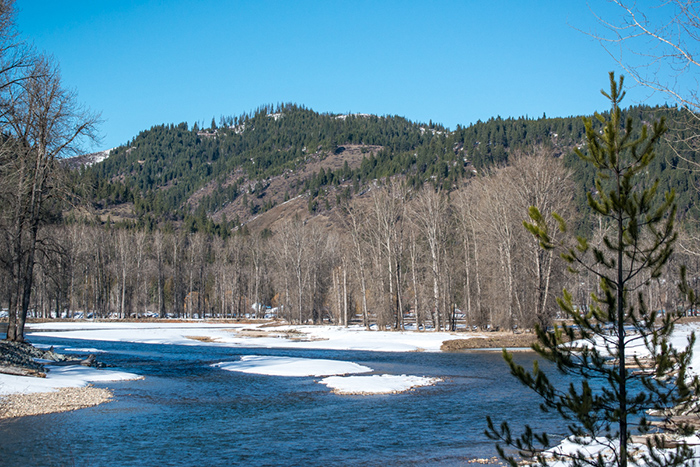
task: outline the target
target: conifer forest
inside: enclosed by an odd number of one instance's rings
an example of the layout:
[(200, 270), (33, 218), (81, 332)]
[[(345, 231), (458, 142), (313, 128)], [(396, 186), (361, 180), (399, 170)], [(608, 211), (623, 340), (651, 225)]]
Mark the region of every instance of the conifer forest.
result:
[[(532, 205), (547, 217), (556, 212), (576, 231), (601, 240), (609, 226), (591, 219), (585, 193), (594, 191), (593, 172), (573, 152), (586, 143), (582, 117), (494, 119), (449, 131), (440, 125), (417, 123), (395, 116), (320, 114), (296, 104), (265, 105), (248, 114), (213, 119), (207, 128), (185, 124), (155, 126), (109, 152), (107, 159), (91, 164), (91, 155), (61, 159), (55, 170), (61, 173), (65, 194), (50, 201), (40, 225), (29, 317), (206, 318), (280, 317), (294, 323), (375, 324), (384, 329), (401, 329), (409, 322), (421, 329), (447, 330), (481, 328), (516, 329), (550, 325), (559, 312), (554, 296), (564, 287), (574, 295), (574, 305), (585, 311), (598, 282), (584, 273), (571, 277), (556, 251), (544, 251), (522, 225)], [(691, 285), (697, 282), (700, 245), (697, 241), (697, 153), (679, 143), (691, 118), (686, 111), (672, 107), (633, 106), (623, 111), (641, 127), (664, 118), (672, 128), (648, 172), (649, 179), (659, 179), (661, 190), (675, 189), (681, 237), (672, 261), (687, 265)], [(682, 306), (677, 284), (678, 268), (673, 266), (646, 289), (650, 306), (659, 310), (676, 310)], [(11, 282), (5, 268), (0, 273), (0, 306), (8, 308)]]

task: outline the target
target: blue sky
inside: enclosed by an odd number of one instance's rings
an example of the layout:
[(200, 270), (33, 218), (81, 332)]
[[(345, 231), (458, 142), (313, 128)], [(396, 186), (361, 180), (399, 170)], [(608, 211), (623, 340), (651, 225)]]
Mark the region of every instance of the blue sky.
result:
[[(390, 114), (424, 122), (431, 120), (452, 128), (497, 116), (563, 116), (587, 114), (608, 108), (599, 90), (607, 86), (607, 71), (620, 71), (613, 60), (596, 41), (576, 29), (591, 30), (597, 27), (591, 9), (602, 14), (616, 14), (604, 0), (432, 1), (241, 1), (17, 0), (17, 24), (20, 34), (59, 62), (65, 86), (76, 91), (82, 103), (102, 115), (101, 142), (93, 150), (123, 145), (143, 130), (162, 123), (203, 122), (208, 126), (213, 117), (246, 113), (264, 104), (294, 102), (320, 112)], [(663, 102), (662, 96), (650, 96), (644, 88), (630, 88), (626, 104)]]

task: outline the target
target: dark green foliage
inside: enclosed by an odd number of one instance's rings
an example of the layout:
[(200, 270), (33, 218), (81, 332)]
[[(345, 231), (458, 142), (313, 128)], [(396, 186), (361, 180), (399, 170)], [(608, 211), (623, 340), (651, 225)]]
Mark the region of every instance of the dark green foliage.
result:
[[(181, 217), (184, 203), (193, 193), (213, 180), (217, 181), (219, 189), (202, 201), (208, 213), (213, 212), (240, 196), (240, 180), (245, 179), (260, 182), (289, 170), (299, 169), (309, 155), (339, 149), (340, 144), (378, 145), (385, 148), (383, 161), (389, 161), (393, 154), (409, 151), (433, 138), (432, 131), (423, 132), (420, 126), (401, 117), (343, 116), (319, 114), (299, 106), (288, 104), (273, 110), (271, 106), (258, 109), (255, 113), (221, 119), (222, 125), (201, 131), (188, 129), (186, 124), (155, 126), (141, 133), (130, 144), (115, 149), (105, 162), (84, 170), (81, 176), (85, 179), (91, 199), (102, 207), (132, 201), (132, 192), (138, 191), (145, 202), (139, 206), (158, 217), (171, 216)], [(316, 187), (339, 183), (352, 178), (355, 174), (346, 163), (339, 171), (320, 174), (308, 183)], [(410, 167), (411, 159), (405, 157), (399, 162), (385, 165), (378, 176), (395, 174)], [(244, 175), (235, 184), (230, 182), (231, 175), (238, 172)], [(445, 132), (444, 128), (434, 125), (434, 131)], [(259, 198), (264, 189), (255, 191)], [(369, 174), (360, 177), (365, 180)]]
[[(553, 363), (558, 372), (575, 377), (577, 382), (564, 387), (545, 374), (536, 361), (531, 372), (514, 362), (512, 355), (504, 350), (504, 357), (513, 375), (541, 396), (543, 409), (555, 411), (561, 415), (572, 440), (582, 448), (577, 454), (554, 456), (553, 460), (564, 459), (575, 465), (617, 465), (621, 467), (640, 458), (627, 449), (633, 434), (648, 434), (651, 429), (649, 412), (668, 417), (675, 411), (686, 409), (700, 389), (697, 377), (690, 378), (686, 372), (690, 363), (693, 335), (685, 350), (674, 349), (669, 341), (679, 315), (647, 309), (643, 289), (661, 273), (673, 250), (676, 207), (673, 191), (660, 193), (660, 182), (649, 177), (659, 143), (666, 130), (664, 119), (635, 128), (633, 115), (623, 115), (619, 105), (624, 96), (621, 78), (618, 83), (610, 73), (610, 93), (603, 93), (612, 103), (611, 113), (584, 119), (587, 146), (585, 151), (576, 150), (578, 157), (594, 168), (594, 192), (587, 191), (587, 202), (592, 214), (606, 230), (600, 243), (580, 235), (572, 246), (553, 244), (542, 217), (536, 208), (529, 209), (532, 222), (524, 224), (539, 240), (543, 249), (563, 248), (562, 258), (569, 264), (572, 274), (585, 269), (599, 278), (599, 289), (593, 296), (593, 306), (588, 310), (575, 309), (571, 294), (565, 290), (558, 303), (572, 324), (548, 330), (537, 328), (538, 343), (532, 347), (541, 357)], [(547, 463), (541, 452), (551, 446), (546, 434), (536, 435), (529, 426), (519, 438), (513, 437), (506, 422), (498, 429), (489, 418), (487, 435), (515, 448), (522, 456), (535, 457), (542, 465)], [(644, 458), (651, 465), (680, 465), (691, 455), (687, 447), (681, 445), (668, 459)], [(588, 458), (581, 452), (594, 440), (615, 449), (613, 458)], [(649, 354), (648, 359), (638, 357), (630, 348), (639, 343)], [(649, 437), (649, 449), (662, 446), (660, 437)], [(513, 466), (516, 460), (499, 446), (499, 453)], [(568, 230), (562, 220), (557, 218), (561, 231)]]
[[(576, 180), (584, 188), (577, 197), (582, 224), (573, 227), (581, 232), (589, 232), (591, 227), (585, 192), (594, 189), (594, 170), (572, 154), (585, 138), (585, 127), (580, 118), (494, 118), (449, 132), (439, 125), (413, 123), (401, 117), (319, 114), (301, 106), (286, 104), (275, 107), (265, 106), (250, 114), (221, 118), (219, 124), (205, 130), (189, 129), (187, 124), (155, 126), (142, 132), (128, 144), (115, 149), (106, 161), (75, 173), (81, 187), (80, 195), (100, 208), (133, 202), (136, 216), (150, 218), (158, 223), (184, 220), (197, 207), (211, 217), (246, 193), (260, 200), (243, 202), (250, 213), (259, 213), (271, 208), (272, 203), (266, 195), (271, 178), (299, 171), (311, 159), (322, 159), (331, 153), (342, 154), (348, 144), (363, 145), (364, 160), (354, 169), (345, 160), (342, 169), (324, 169), (287, 187), (287, 199), (306, 192), (313, 198), (328, 193), (325, 188), (352, 183), (353, 190), (341, 196), (359, 193), (367, 182), (396, 175), (404, 175), (409, 186), (420, 189), (426, 182), (448, 191), (459, 186), (462, 180), (493, 165), (506, 164), (511, 153), (539, 145), (551, 147), (574, 170)], [(665, 145), (658, 147), (659, 156), (648, 166), (649, 178), (659, 178), (659, 189), (676, 188), (680, 214), (693, 216), (693, 187), (699, 181), (697, 172), (669, 169), (688, 164)], [(690, 117), (676, 109), (639, 106), (621, 112), (623, 117), (632, 116), (637, 133), (647, 123), (661, 116), (677, 119)], [(204, 186), (207, 192), (193, 205), (187, 200)], [(690, 153), (681, 155), (695, 161), (700, 155)], [(597, 130), (601, 124), (593, 120), (593, 128)]]

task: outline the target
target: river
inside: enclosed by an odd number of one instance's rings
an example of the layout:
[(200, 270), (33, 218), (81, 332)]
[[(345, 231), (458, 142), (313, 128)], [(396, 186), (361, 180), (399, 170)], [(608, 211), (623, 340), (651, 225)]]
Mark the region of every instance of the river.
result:
[[(96, 407), (70, 412), (0, 421), (0, 464), (7, 466), (287, 466), (467, 466), (476, 459), (494, 457), (494, 443), (484, 435), (486, 414), (498, 422), (507, 419), (518, 433), (525, 422), (556, 437), (561, 429), (557, 417), (539, 412), (539, 399), (512, 378), (499, 352), (475, 351), (466, 353), (380, 352), (228, 348), (224, 347), (141, 344), (34, 337), (33, 342), (65, 347), (95, 348), (103, 351), (97, 358), (111, 366), (144, 376), (143, 380), (97, 384), (114, 390), (116, 400)], [(378, 373), (442, 377), (443, 383), (400, 394), (365, 396), (336, 395), (312, 377), (281, 377), (236, 373), (209, 366), (213, 363), (234, 360), (240, 355), (268, 355), (334, 359), (354, 362), (371, 367)], [(521, 353), (517, 358), (528, 367), (533, 354)]]

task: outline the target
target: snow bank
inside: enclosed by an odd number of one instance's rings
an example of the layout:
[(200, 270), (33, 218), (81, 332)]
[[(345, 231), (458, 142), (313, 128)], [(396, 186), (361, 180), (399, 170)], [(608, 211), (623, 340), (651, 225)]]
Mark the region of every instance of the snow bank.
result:
[(303, 358), (249, 355), (241, 357), (240, 361), (218, 363), (211, 365), (228, 371), (277, 376), (299, 377), (304, 376), (322, 376), (364, 373), (373, 371), (371, 368), (350, 362), (332, 360)]
[(335, 393), (342, 394), (385, 394), (402, 392), (417, 387), (434, 385), (436, 383), (442, 381), (440, 378), (434, 378), (405, 375), (383, 375), (359, 376), (342, 377), (338, 376), (326, 377), (319, 382), (331, 388)]
[[(600, 455), (608, 462), (613, 460), (615, 454), (613, 448), (616, 452), (619, 448), (619, 442), (615, 441), (610, 445), (603, 439), (599, 439), (583, 438), (579, 439), (580, 444), (573, 438), (566, 438), (557, 446), (544, 452), (544, 456), (550, 458), (554, 455), (569, 456), (573, 456), (579, 452), (583, 454), (588, 458), (594, 458)], [(564, 466), (568, 464), (568, 461), (560, 461), (551, 465), (559, 465)], [(630, 445), (633, 450), (642, 446)]]
[(67, 366), (47, 366), (47, 378), (40, 378), (0, 374), (0, 395), (6, 395), (16, 393), (29, 393), (52, 392), (59, 388), (68, 387), (82, 387), (87, 386), (89, 382), (97, 382), (116, 381), (140, 379), (139, 375), (125, 372), (92, 368), (79, 365), (71, 365)]
[[(577, 444), (576, 440), (570, 437), (565, 439), (557, 446), (543, 453), (544, 457), (549, 459), (549, 466), (554, 467), (570, 467), (573, 462), (570, 458), (578, 453), (582, 453), (586, 459), (594, 459), (600, 455), (607, 465), (615, 465), (616, 452), (619, 452), (619, 440), (608, 441), (603, 438), (594, 439), (592, 438), (580, 438), (581, 444)], [(629, 443), (628, 448), (629, 452), (636, 459), (629, 464), (641, 467), (650, 465), (643, 459), (649, 456), (649, 449), (645, 444), (635, 443)], [(688, 443), (688, 447), (694, 452), (694, 459), (700, 455), (700, 446), (697, 445), (700, 440), (694, 435), (683, 439)], [(655, 454), (669, 461), (674, 449), (654, 449)], [(555, 454), (564, 457), (556, 462), (552, 460)]]
[[(361, 326), (342, 327), (338, 326), (305, 326), (293, 325), (262, 328), (255, 324), (169, 323), (131, 323), (67, 322), (53, 323), (29, 324), (29, 337), (36, 335), (51, 337), (107, 341), (118, 341), (142, 343), (193, 345), (213, 345), (270, 348), (381, 351), (393, 352), (420, 351), (439, 352), (443, 341), (458, 338), (484, 337), (480, 334), (468, 335), (445, 332), (425, 332), (367, 331)], [(248, 335), (244, 332), (250, 329), (261, 331), (254, 336)], [(208, 342), (201, 340), (202, 337), (209, 338)]]
[[(698, 333), (700, 330), (700, 323), (690, 323), (688, 324), (676, 325), (674, 332), (671, 338), (671, 344), (677, 349), (683, 349), (687, 347), (689, 337), (693, 332)], [(689, 376), (700, 375), (700, 339), (695, 341), (691, 363), (688, 372)]]
[(44, 323), (30, 324), (28, 337), (39, 336), (88, 340), (160, 344), (201, 345), (202, 343), (187, 336), (203, 336), (210, 337), (213, 342), (219, 342), (221, 338), (231, 336), (231, 330), (239, 330), (245, 328), (254, 328), (254, 325), (199, 323), (185, 322), (177, 323), (100, 322), (48, 322)]

